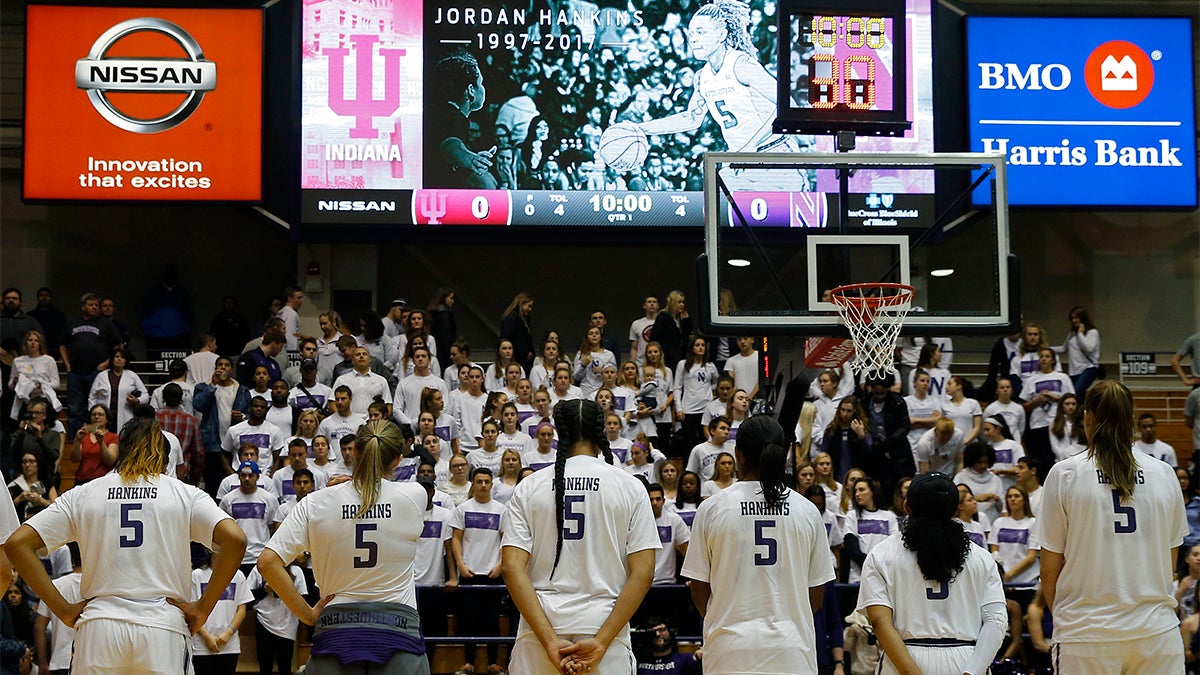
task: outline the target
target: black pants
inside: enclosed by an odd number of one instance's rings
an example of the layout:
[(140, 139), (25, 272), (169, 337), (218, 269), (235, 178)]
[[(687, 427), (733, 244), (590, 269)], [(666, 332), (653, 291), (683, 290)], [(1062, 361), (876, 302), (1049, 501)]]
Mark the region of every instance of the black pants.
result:
[(231, 654), (199, 655), (193, 655), (193, 667), (195, 675), (232, 675), (236, 674), (239, 653)]
[[(499, 620), (501, 594), (503, 590), (501, 578), (492, 579), (481, 573), (469, 579), (460, 579), (460, 586), (499, 586), (494, 592), (478, 591), (458, 592), (456, 615), (456, 635), (472, 637), (495, 637), (499, 635)], [(495, 643), (490, 643), (486, 645), (488, 664), (497, 664), (499, 645)], [(464, 640), (466, 663), (475, 663), (476, 643)]]
[(281, 637), (273, 634), (260, 624), (256, 622), (256, 654), (260, 670), (260, 675), (273, 675), (273, 664), (281, 675), (291, 675), (294, 646), (294, 640)]

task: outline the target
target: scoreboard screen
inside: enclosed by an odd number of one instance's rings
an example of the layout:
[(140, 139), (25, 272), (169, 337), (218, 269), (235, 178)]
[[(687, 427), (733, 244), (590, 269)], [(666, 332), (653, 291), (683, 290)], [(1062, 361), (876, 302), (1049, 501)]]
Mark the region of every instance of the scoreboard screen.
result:
[[(531, 4), (522, 0), (379, 0), (369, 3), (311, 0), (304, 2), (302, 53), (302, 223), (308, 229), (346, 225), (393, 226), (599, 226), (702, 226), (702, 157), (705, 152), (833, 152), (832, 136), (774, 134), (780, 77), (777, 3), (771, 0), (663, 1), (633, 0), (618, 8), (585, 0)], [(808, 62), (792, 64), (792, 71), (811, 71), (802, 88), (787, 80), (792, 106), (828, 113), (888, 110), (914, 122), (896, 136), (860, 138), (857, 148), (870, 152), (933, 152), (932, 69), (905, 66), (932, 62), (931, 0), (901, 0), (906, 8), (897, 17), (813, 15), (797, 31), (810, 46)], [(901, 181), (875, 176), (849, 188), (863, 194)], [(812, 191), (836, 190), (836, 182), (817, 175)], [(897, 191), (933, 193), (931, 184), (898, 186)]]

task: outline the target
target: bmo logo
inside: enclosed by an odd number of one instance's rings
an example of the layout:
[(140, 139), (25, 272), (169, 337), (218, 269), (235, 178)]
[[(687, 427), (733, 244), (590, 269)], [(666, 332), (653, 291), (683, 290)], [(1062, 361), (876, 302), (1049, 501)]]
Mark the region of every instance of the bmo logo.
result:
[(1023, 66), (1015, 63), (978, 63), (981, 77), (978, 88), (982, 90), (1043, 90), (1060, 91), (1066, 89), (1072, 83), (1072, 73), (1064, 64), (1044, 64), (1036, 63)]
[[(1097, 102), (1114, 109), (1126, 109), (1139, 105), (1149, 94), (1154, 84), (1154, 69), (1151, 58), (1138, 45), (1122, 40), (1114, 40), (1103, 43), (1092, 51), (1084, 64), (1084, 80), (1089, 92)], [(1069, 88), (1073, 79), (1071, 70), (1064, 64), (979, 63), (980, 79), (978, 90), (1060, 91)]]
[(1089, 56), (1085, 65), (1085, 81), (1091, 95), (1100, 103), (1110, 108), (1125, 109), (1138, 105), (1148, 96), (1153, 86), (1155, 73), (1151, 59), (1138, 45), (1122, 40), (1113, 40), (1100, 45)]

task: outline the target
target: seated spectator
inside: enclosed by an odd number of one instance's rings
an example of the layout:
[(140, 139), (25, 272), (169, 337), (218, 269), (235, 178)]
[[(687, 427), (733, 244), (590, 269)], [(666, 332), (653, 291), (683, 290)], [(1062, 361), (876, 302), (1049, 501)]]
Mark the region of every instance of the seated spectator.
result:
[(49, 506), (57, 497), (57, 490), (51, 483), (44, 482), (40, 473), (38, 456), (34, 453), (26, 452), (20, 459), (20, 474), (8, 484), (9, 493), (16, 508), (20, 521), (23, 522), (33, 515)]

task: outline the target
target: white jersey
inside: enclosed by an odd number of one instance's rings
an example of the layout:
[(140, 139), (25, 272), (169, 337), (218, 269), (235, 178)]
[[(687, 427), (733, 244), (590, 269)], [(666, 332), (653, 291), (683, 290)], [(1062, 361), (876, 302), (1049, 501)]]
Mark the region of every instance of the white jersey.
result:
[(1014, 401), (1005, 404), (998, 401), (993, 401), (984, 410), (984, 418), (998, 415), (1002, 417), (1008, 425), (1010, 431), (1014, 438), (1021, 438), (1024, 434), (1026, 422), (1026, 414), (1022, 405)]
[[(240, 488), (240, 482), (237, 472), (226, 475), (219, 484), (215, 498), (218, 502), (225, 496), (231, 492)], [(270, 476), (264, 474), (260, 474), (257, 483), (259, 489), (275, 494), (275, 486)]]
[[(941, 411), (941, 399), (928, 394), (922, 399), (913, 394), (903, 398), (910, 418), (921, 419), (926, 419)], [(914, 449), (914, 460), (915, 458), (915, 448), (922, 435), (933, 427), (919, 427), (913, 426), (908, 433), (909, 446)]]
[(947, 583), (928, 581), (920, 571), (915, 552), (905, 548), (902, 535), (896, 534), (880, 544), (868, 555), (864, 565), (857, 610), (863, 611), (872, 606), (889, 607), (893, 613), (893, 623), (902, 639), (946, 639), (973, 642), (978, 638), (984, 621), (982, 609), (986, 604), (1005, 604), (1003, 586), (996, 566), (990, 555), (978, 546), (971, 546), (962, 571)]
[(448, 397), (449, 393), (444, 380), (431, 372), (430, 374), (423, 376), (413, 374), (401, 379), (396, 388), (393, 401), (393, 406), (402, 410), (405, 416), (411, 420), (418, 420), (420, 413), (420, 403), (424, 389), (429, 388), (438, 390), (444, 398)]
[(503, 457), (503, 453), (499, 448), (491, 451), (481, 447), (470, 451), (466, 456), (470, 467), (470, 473), (479, 468), (486, 468), (492, 471), (493, 478), (499, 474), (500, 467)]
[(675, 402), (677, 409), (687, 414), (702, 414), (705, 407), (712, 401), (718, 375), (716, 368), (712, 363), (705, 363), (701, 365), (693, 365), (689, 371), (686, 367), (686, 361), (680, 361), (676, 369), (675, 380)]
[(702, 503), (696, 513), (691, 540), (682, 570), (682, 576), (710, 584), (712, 593), (704, 619), (705, 675), (729, 673), (817, 673), (813, 613), (808, 598), (808, 589), (825, 585), (834, 577), (822, 515), (811, 502), (789, 489), (782, 505), (774, 506), (764, 501), (759, 481), (741, 481)]
[(947, 443), (942, 443), (936, 438), (936, 429), (927, 429), (912, 450), (918, 465), (923, 462), (928, 464), (928, 471), (940, 472), (952, 477), (956, 472), (964, 449), (964, 432), (956, 427)]
[[(632, 553), (661, 547), (644, 485), (623, 471), (591, 456), (575, 455), (566, 460), (564, 469), (565, 499), (562, 545), (558, 568), (554, 567), (557, 529), (553, 470), (535, 473), (518, 485), (505, 517), (503, 545), (529, 552), (528, 573), (534, 589), (552, 627), (558, 635), (593, 635), (607, 618), (627, 580), (627, 557)], [(518, 640), (532, 632), (522, 616), (517, 633)], [(629, 647), (628, 627), (624, 627), (616, 639)]]
[(1075, 394), (1074, 387), (1069, 377), (1060, 372), (1042, 373), (1038, 372), (1028, 378), (1023, 386), (1021, 396), (1023, 400), (1029, 401), (1039, 393), (1046, 392), (1055, 397), (1032, 408), (1029, 413), (1028, 422), (1029, 430), (1049, 427), (1053, 421), (1058, 407), (1057, 399), (1068, 393)]
[(729, 49), (719, 70), (714, 71), (711, 63), (706, 63), (696, 75), (696, 95), (702, 97), (713, 120), (721, 126), (723, 137), (730, 152), (753, 152), (771, 133), (771, 125), (776, 116), (776, 105), (774, 101), (774, 92), (761, 92), (739, 81), (735, 73), (735, 68), (740, 61), (746, 63), (742, 66), (762, 70), (762, 66), (750, 55), (741, 51)]
[(691, 538), (691, 530), (678, 514), (664, 508), (661, 516), (654, 521), (661, 547), (656, 553), (653, 584), (676, 584), (676, 565), (678, 549), (688, 544)]
[(645, 356), (645, 350), (647, 345), (650, 341), (650, 335), (655, 319), (643, 317), (632, 322), (630, 328), (629, 335), (629, 339), (633, 347), (633, 352), (632, 357), (639, 368), (643, 365)]
[(690, 453), (685, 470), (697, 473), (704, 482), (710, 481), (714, 473), (716, 460), (719, 454), (726, 451), (724, 445), (715, 445), (708, 440), (695, 446)]
[(76, 627), (93, 619), (115, 619), (168, 630), (187, 636), (191, 634), (180, 610), (168, 604), (165, 599), (188, 600), (191, 591), (190, 542), (195, 541), (212, 550), (214, 527), (228, 517), (204, 491), (172, 478), (161, 477), (125, 482), (116, 471), (62, 493), (50, 506), (25, 522), (39, 533), (49, 551), (72, 541), (79, 542), (83, 573), (81, 595), (90, 600)]
[(736, 389), (744, 390), (748, 395), (757, 388), (759, 377), (759, 356), (757, 352), (753, 352), (750, 356), (744, 356), (739, 353), (727, 358), (725, 365), (725, 370), (733, 375)]
[[(993, 522), (987, 543), (997, 547), (997, 559), (1008, 573), (1018, 564), (1027, 557), (1030, 550), (1040, 550), (1041, 546), (1037, 538), (1035, 527), (1037, 519), (1031, 516), (1018, 520), (1004, 515)], [(1040, 578), (1040, 562), (1035, 558), (1032, 566), (1010, 580), (1015, 583), (1034, 583)]]
[(947, 397), (943, 402), (942, 411), (944, 416), (952, 420), (957, 428), (969, 435), (974, 428), (975, 418), (982, 418), (982, 410), (978, 401), (966, 397), (960, 403), (956, 404)]
[(264, 473), (268, 473), (276, 454), (285, 449), (285, 441), (288, 435), (281, 429), (272, 423), (265, 421), (257, 425), (252, 424), (248, 419), (230, 427), (223, 439), (222, 449), (233, 458), (237, 458), (239, 447), (245, 443), (254, 444), (258, 449), (258, 462)]
[(333, 399), (333, 389), (317, 381), (312, 387), (304, 386), (302, 390), (300, 385), (295, 386), (289, 391), (288, 403), (304, 410), (313, 409), (323, 411), (328, 410), (328, 405)]
[(332, 387), (335, 391), (340, 386), (347, 386), (352, 392), (351, 411), (358, 414), (367, 415), (370, 404), (378, 397), (390, 405), (393, 401), (393, 394), (386, 378), (369, 370), (365, 373), (360, 373), (352, 369), (338, 377), (334, 382)]
[(315, 492), (300, 500), (266, 546), (288, 563), (303, 552), (309, 551), (316, 584), (324, 595), (336, 594), (330, 605), (357, 602), (382, 602), (403, 604), (415, 608), (416, 600), (413, 582), (413, 562), (428, 497), (424, 487), (413, 483), (395, 483), (385, 480), (380, 483), (377, 501), (361, 518), (355, 518), (363, 503), (352, 481)]
[(1133, 445), (1134, 449), (1164, 462), (1173, 468), (1178, 466), (1178, 458), (1175, 449), (1170, 445), (1160, 440), (1156, 439), (1153, 444), (1147, 444), (1138, 438)]
[(1134, 453), (1137, 469), (1134, 495), (1123, 502), (1086, 452), (1056, 463), (1047, 475), (1041, 512), (1037, 520), (1041, 548), (1063, 554), (1065, 562), (1058, 580), (1054, 609), (1055, 639), (1064, 642), (1106, 642), (1141, 639), (1178, 628), (1179, 622), (1171, 586), (1175, 561), (1170, 554), (1171, 548), (1180, 546), (1189, 531), (1185, 507), (1174, 470), (1158, 460)]
[[(239, 606), (252, 603), (254, 599), (247, 579), (240, 570), (236, 570), (233, 577), (219, 598), (204, 624), (204, 628), (214, 636), (220, 635), (229, 627)], [(240, 642), (239, 631), (235, 630), (227, 643), (218, 652), (210, 652), (203, 639), (197, 634), (191, 637), (193, 656), (208, 656), (216, 654), (240, 654)], [(191, 600), (195, 601), (199, 599), (209, 584), (212, 573), (211, 568), (199, 568), (192, 571), (192, 591)]]
[[(48, 660), (48, 666), (51, 671), (67, 671), (70, 667), (72, 659), (72, 648), (76, 633), (75, 629), (67, 626), (54, 614), (49, 609), (45, 602), (39, 602), (37, 609), (37, 615), (48, 619), (50, 631), (50, 656)], [(69, 604), (83, 600), (80, 590), (82, 575), (77, 572), (72, 572), (55, 580), (52, 582)]]
[(446, 556), (445, 543), (451, 539), (452, 531), (449, 522), (451, 510), (435, 504), (432, 508), (424, 512), (423, 528), (417, 541), (413, 565), (414, 583), (419, 586), (428, 585), (443, 585), (446, 581)]
[[(873, 511), (864, 510), (860, 512), (854, 508), (850, 508), (847, 513), (847, 527), (846, 534), (856, 536), (859, 542), (860, 551), (865, 554), (869, 554), (873, 547), (881, 543), (893, 534), (899, 531), (899, 521), (895, 513), (887, 509), (879, 509)], [(848, 578), (849, 583), (855, 583), (859, 581), (861, 573), (861, 566), (856, 562), (852, 561)]]
[(347, 435), (355, 436), (358, 430), (367, 420), (366, 415), (352, 413), (344, 417), (335, 413), (323, 419), (318, 427), (318, 435), (323, 435), (329, 440), (330, 456), (330, 461), (336, 461), (340, 459), (340, 440)]
[(453, 529), (463, 531), (461, 546), (464, 564), (476, 575), (485, 575), (500, 562), (501, 537), (503, 532), (502, 525), (502, 517), (505, 513), (507, 507), (493, 499), (484, 504), (472, 498), (457, 506), (451, 515), (450, 524)]
[(279, 503), (277, 496), (270, 492), (256, 489), (253, 493), (247, 494), (239, 488), (230, 492), (221, 499), (220, 508), (231, 516), (245, 533), (247, 542), (242, 564), (256, 563), (258, 558), (271, 535), (269, 526), (274, 520)]
[[(1026, 456), (1023, 449), (1017, 441), (1010, 439), (1004, 439), (995, 443), (989, 443), (994, 450), (996, 458), (992, 469), (1011, 469), (1016, 468), (1017, 463)], [(1007, 475), (1001, 477), (1004, 491), (1016, 484), (1015, 476)]]

